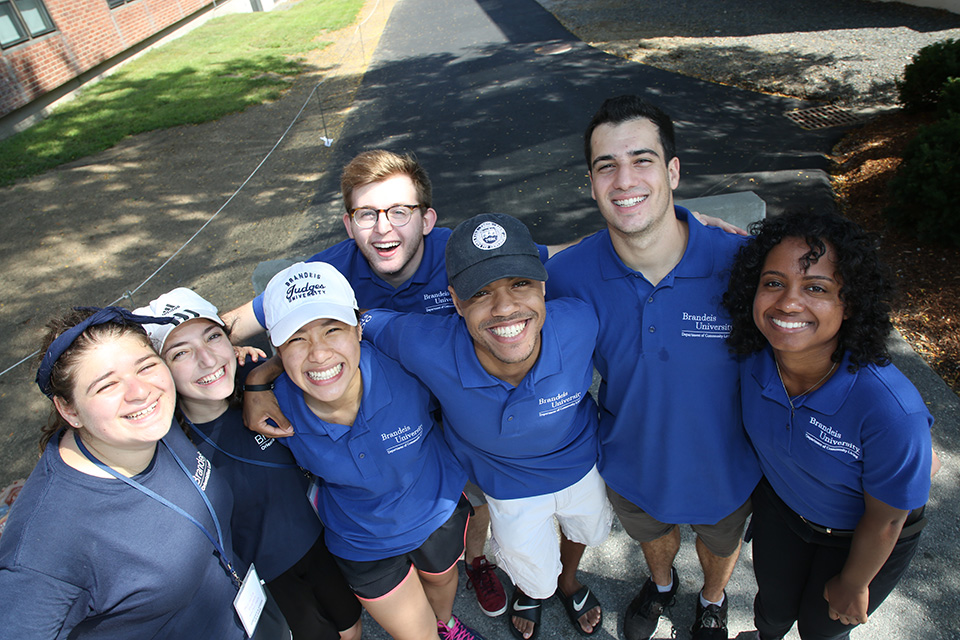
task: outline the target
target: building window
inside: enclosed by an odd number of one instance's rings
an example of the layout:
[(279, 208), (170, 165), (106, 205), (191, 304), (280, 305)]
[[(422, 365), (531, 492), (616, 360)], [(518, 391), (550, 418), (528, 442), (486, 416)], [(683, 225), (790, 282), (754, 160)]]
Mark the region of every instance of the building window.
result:
[(107, 0), (108, 7), (111, 9), (121, 6), (125, 4), (134, 1), (132, 0)]
[(5, 48), (18, 44), (32, 38), (54, 31), (55, 27), (46, 9), (41, 0), (0, 0), (0, 47)]

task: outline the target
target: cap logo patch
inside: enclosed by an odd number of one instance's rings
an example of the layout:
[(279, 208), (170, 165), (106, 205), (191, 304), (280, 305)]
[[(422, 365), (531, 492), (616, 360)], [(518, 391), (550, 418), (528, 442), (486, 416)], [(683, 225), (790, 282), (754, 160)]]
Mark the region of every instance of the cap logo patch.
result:
[(492, 221), (485, 221), (478, 226), (475, 230), (472, 237), (473, 244), (479, 249), (485, 251), (493, 250), (498, 248), (504, 244), (507, 238), (506, 232), (502, 226)]
[(319, 279), (320, 276), (310, 273), (301, 273), (289, 278), (285, 283), (286, 289), (286, 300), (289, 302), (300, 299), (323, 295), (325, 292), (325, 287), (322, 283), (316, 282), (302, 281), (308, 278), (314, 278)]

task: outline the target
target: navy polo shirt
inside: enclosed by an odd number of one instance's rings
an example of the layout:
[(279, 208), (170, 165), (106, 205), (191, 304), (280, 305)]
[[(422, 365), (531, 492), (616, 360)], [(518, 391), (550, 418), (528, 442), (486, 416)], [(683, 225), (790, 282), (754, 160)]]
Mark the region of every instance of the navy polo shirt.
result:
[(738, 385), (738, 366), (724, 341), (730, 330), (729, 319), (721, 305), (721, 296), (726, 289), (731, 261), (744, 239), (698, 223), (686, 209), (675, 207), (676, 217), (689, 225), (689, 239), (681, 262), (655, 286), (624, 264), (615, 251), (606, 229), (557, 254), (548, 263), (547, 298), (570, 296), (590, 302), (598, 315), (601, 329), (593, 362), (602, 378), (599, 394), (600, 414), (600, 473), (611, 488), (663, 523), (712, 524), (733, 512), (747, 499), (761, 477), (758, 464), (741, 425)]
[(360, 371), (363, 383), (363, 394), (358, 414), (352, 426), (327, 423), (316, 416), (306, 405), (302, 391), (284, 374), (277, 379), (275, 391), (280, 408), (294, 426), (295, 435), (278, 440), (290, 447), (299, 464), (320, 478), (317, 509), (325, 525), (327, 546), (334, 555), (350, 560), (367, 561), (388, 558), (416, 549), (453, 514), (466, 481), (466, 475), (451, 453), (432, 417), (434, 407), (428, 390), (395, 362), (365, 343), (361, 343)]
[(796, 513), (820, 525), (840, 529), (855, 529), (864, 512), (864, 492), (897, 509), (911, 510), (926, 504), (930, 486), (932, 417), (918, 391), (896, 367), (868, 365), (851, 374), (848, 369), (849, 359), (845, 357), (831, 378), (818, 390), (792, 400), (796, 410), (792, 413), (770, 347), (749, 357), (742, 365), (744, 425), (759, 457), (761, 468), (777, 495)]
[[(323, 527), (305, 495), (310, 481), (297, 465), (289, 449), (279, 444), (279, 440), (268, 438), (245, 428), (240, 409), (232, 407), (211, 422), (193, 424), (194, 428), (215, 443), (219, 449), (197, 436), (193, 438), (198, 449), (228, 481), (235, 497), (231, 522), (234, 549), (241, 559), (255, 564), (259, 576), (269, 583), (289, 569), (309, 551), (323, 532)], [(257, 462), (287, 467), (260, 466)], [(284, 544), (275, 544), (282, 539)]]
[[(381, 278), (373, 271), (354, 240), (348, 238), (309, 258), (306, 262), (325, 262), (331, 264), (346, 278), (353, 288), (360, 308), (387, 308), (403, 311), (434, 314), (455, 314), (455, 309), (449, 292), (445, 264), (445, 248), (452, 230), (436, 226), (423, 240), (424, 251), (421, 263), (411, 278), (396, 288)], [(254, 312), (261, 325), (265, 327), (265, 319), (263, 309), (263, 295), (259, 294), (253, 301)]]
[(485, 493), (497, 499), (512, 499), (552, 493), (566, 488), (584, 477), (597, 462), (597, 407), (588, 392), (592, 377), (591, 358), (598, 332), (597, 318), (588, 305), (576, 300), (558, 300), (547, 303), (539, 359), (517, 387), (492, 376), (481, 366), (465, 323), (459, 316), (440, 317), (375, 310), (364, 316), (364, 335), (423, 381), (439, 399), (443, 415), (444, 432), (454, 452), (471, 477)]

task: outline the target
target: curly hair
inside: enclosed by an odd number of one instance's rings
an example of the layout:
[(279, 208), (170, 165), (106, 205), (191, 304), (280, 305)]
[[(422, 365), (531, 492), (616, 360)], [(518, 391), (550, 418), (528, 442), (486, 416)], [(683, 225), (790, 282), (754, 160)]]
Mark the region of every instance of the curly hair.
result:
[(831, 359), (838, 363), (848, 353), (852, 372), (869, 363), (883, 366), (890, 362), (885, 340), (891, 329), (890, 303), (893, 293), (889, 269), (878, 257), (878, 235), (864, 231), (858, 224), (836, 214), (793, 211), (751, 224), (750, 231), (754, 238), (740, 249), (731, 270), (731, 280), (721, 302), (731, 315), (732, 329), (727, 342), (736, 354), (749, 354), (761, 350), (768, 343), (753, 321), (753, 304), (763, 267), (769, 252), (786, 238), (803, 238), (811, 250), (800, 259), (805, 270), (825, 254), (829, 244), (836, 256), (841, 287), (839, 293), (847, 316), (840, 327), (838, 346)]

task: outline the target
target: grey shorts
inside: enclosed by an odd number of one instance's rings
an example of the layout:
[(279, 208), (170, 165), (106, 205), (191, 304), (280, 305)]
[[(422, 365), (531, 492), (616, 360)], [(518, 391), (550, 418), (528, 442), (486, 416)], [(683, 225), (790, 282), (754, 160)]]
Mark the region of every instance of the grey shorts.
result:
[(467, 497), (472, 507), (477, 507), (487, 504), (487, 500), (486, 496), (483, 492), (477, 485), (470, 481), (468, 481), (463, 491), (463, 492)]
[[(752, 511), (752, 504), (749, 497), (744, 504), (715, 524), (690, 524), (693, 530), (711, 553), (718, 557), (725, 558), (730, 556), (738, 550), (747, 519)], [(668, 534), (678, 525), (658, 521), (631, 502), (607, 486), (607, 495), (625, 531), (634, 539), (640, 542), (651, 542)]]

